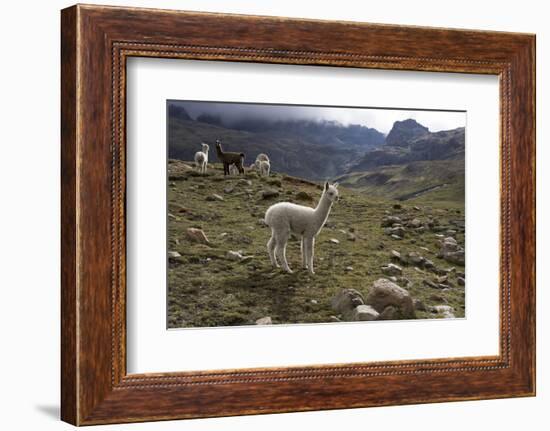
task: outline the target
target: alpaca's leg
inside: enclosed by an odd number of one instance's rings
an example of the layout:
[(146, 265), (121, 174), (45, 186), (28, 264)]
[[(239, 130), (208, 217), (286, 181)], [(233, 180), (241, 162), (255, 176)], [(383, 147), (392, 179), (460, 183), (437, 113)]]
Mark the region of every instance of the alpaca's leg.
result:
[(314, 251), (315, 238), (314, 237), (312, 238), (308, 238), (307, 237), (306, 242), (307, 260), (309, 272), (314, 275), (313, 261)]
[(205, 161), (204, 164), (204, 169), (203, 173), (206, 174), (207, 170), (207, 161)]
[(289, 231), (281, 232), (277, 235), (276, 251), (276, 255), (278, 259), (281, 263), (283, 270), (289, 273), (294, 272), (290, 268), (287, 261), (286, 256), (286, 248), (289, 237)]
[(275, 252), (276, 244), (276, 240), (274, 235), (272, 232), (272, 235), (270, 239), (267, 244), (267, 248), (270, 259), (271, 262), (274, 267), (279, 267), (279, 265), (276, 258)]
[(302, 235), (301, 242), (300, 250), (301, 250), (302, 265), (304, 269), (307, 269), (307, 254), (306, 243), (304, 238)]

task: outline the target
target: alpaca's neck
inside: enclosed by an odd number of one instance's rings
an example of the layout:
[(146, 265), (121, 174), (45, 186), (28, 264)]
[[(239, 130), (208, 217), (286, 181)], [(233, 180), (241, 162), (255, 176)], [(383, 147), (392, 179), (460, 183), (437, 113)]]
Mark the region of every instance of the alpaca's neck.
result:
[(221, 148), (222, 147), (216, 147), (216, 151), (218, 156), (221, 157), (223, 157), (223, 153), (224, 154)]
[(324, 192), (317, 206), (314, 211), (315, 215), (315, 219), (318, 225), (319, 229), (323, 226), (328, 218), (332, 206), (332, 202), (328, 198)]

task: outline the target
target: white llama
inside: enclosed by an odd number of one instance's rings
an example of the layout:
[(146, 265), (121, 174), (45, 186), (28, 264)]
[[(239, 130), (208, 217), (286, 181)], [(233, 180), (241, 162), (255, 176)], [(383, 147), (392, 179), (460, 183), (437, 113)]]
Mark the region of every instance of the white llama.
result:
[(194, 160), (199, 172), (203, 174), (206, 173), (207, 169), (208, 159), (209, 145), (204, 143), (202, 143), (202, 151), (199, 151), (195, 153)]
[(281, 202), (273, 205), (266, 211), (265, 222), (272, 230), (272, 235), (267, 244), (268, 251), (271, 262), (275, 267), (279, 267), (277, 259), (281, 262), (283, 270), (292, 274), (286, 259), (286, 247), (290, 234), (293, 233), (301, 237), (302, 266), (314, 275), (313, 262), (315, 237), (319, 234), (327, 219), (333, 203), (339, 198), (338, 187), (337, 183), (330, 185), (327, 181), (320, 199), (316, 208), (312, 208), (287, 202)]

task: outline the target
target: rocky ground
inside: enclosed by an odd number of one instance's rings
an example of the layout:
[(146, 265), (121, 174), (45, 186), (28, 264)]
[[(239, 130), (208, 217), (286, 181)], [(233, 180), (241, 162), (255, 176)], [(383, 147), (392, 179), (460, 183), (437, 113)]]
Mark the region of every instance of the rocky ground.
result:
[(273, 203), (284, 200), (314, 207), (322, 191), (318, 184), (281, 174), (262, 179), (254, 172), (224, 178), (221, 165), (210, 165), (207, 175), (200, 175), (184, 162), (170, 160), (168, 197), (168, 328), (263, 324), (313, 323), (364, 320), (465, 317), (464, 232), (464, 202), (429, 201), (428, 196), (404, 202), (369, 196), (361, 191), (340, 187), (341, 200), (334, 205), (326, 226), (322, 229), (315, 246), (315, 276), (300, 268), (299, 239), (290, 239), (286, 254), (294, 274), (287, 274), (271, 267), (266, 249), (271, 230), (262, 223), (265, 210)]

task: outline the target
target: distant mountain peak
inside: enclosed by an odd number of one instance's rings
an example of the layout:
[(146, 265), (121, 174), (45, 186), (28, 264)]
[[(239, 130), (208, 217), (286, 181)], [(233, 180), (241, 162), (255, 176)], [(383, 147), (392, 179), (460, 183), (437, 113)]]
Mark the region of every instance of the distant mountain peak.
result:
[(411, 140), (412, 140), (428, 133), (430, 130), (413, 119), (407, 119), (400, 121), (396, 121), (386, 138), (385, 145), (401, 147), (408, 147)]

